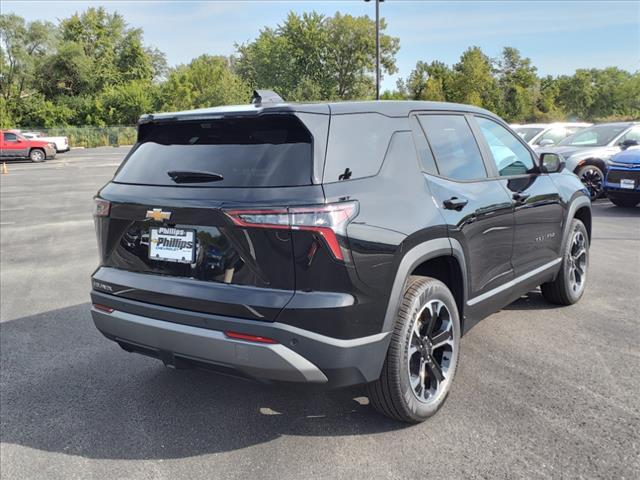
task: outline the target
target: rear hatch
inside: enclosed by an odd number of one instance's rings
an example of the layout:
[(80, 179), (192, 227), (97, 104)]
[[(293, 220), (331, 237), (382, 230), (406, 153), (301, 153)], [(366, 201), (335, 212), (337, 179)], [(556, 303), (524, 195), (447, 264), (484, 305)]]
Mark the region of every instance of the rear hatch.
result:
[[(110, 182), (100, 192), (96, 200), (96, 225), (102, 265), (93, 276), (94, 289), (127, 298), (167, 306), (236, 317), (272, 321), (292, 297), (295, 289), (294, 248), (287, 215), (279, 215), (282, 210), (297, 205), (320, 204), (324, 201), (321, 185), (313, 185), (313, 136), (295, 114), (281, 113), (207, 120), (150, 122), (140, 126), (138, 141)], [(271, 228), (247, 227), (240, 218), (271, 224)], [(257, 212), (260, 219), (238, 216), (237, 212), (250, 215)]]

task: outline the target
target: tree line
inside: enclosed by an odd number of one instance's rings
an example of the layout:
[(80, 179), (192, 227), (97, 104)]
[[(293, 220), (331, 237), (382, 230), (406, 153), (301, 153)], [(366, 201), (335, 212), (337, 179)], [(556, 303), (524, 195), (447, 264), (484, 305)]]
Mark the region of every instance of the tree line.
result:
[[(169, 68), (164, 53), (143, 43), (143, 30), (129, 26), (122, 15), (99, 8), (91, 8), (55, 23), (45, 21), (26, 22), (22, 17), (12, 14), (0, 15), (0, 127), (48, 127), (68, 125), (127, 125), (135, 123), (142, 113), (188, 109), (228, 104), (247, 103), (254, 88), (272, 88), (288, 101), (308, 101), (370, 99), (374, 97), (375, 23), (367, 16), (357, 17), (338, 13), (329, 17), (313, 12), (300, 15), (291, 12), (279, 26), (263, 28), (254, 41), (236, 45), (233, 56), (202, 55), (185, 64)], [(574, 118), (585, 120), (640, 118), (640, 72), (630, 72), (614, 67), (602, 69), (579, 69), (573, 75), (539, 76), (535, 66), (515, 48), (505, 47), (498, 58), (490, 58), (478, 47), (469, 47), (451, 67), (437, 60), (419, 61), (407, 77), (399, 80), (396, 89), (384, 92), (382, 98), (448, 101), (472, 104), (492, 110), (510, 122), (547, 121)], [(400, 39), (386, 34), (386, 22), (381, 20), (381, 68), (384, 75), (397, 73), (396, 55), (400, 47)]]

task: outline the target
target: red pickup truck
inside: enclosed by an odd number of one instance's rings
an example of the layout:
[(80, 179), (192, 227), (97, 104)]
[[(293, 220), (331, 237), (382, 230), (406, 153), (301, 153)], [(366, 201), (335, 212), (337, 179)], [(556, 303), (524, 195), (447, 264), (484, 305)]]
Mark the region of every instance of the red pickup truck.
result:
[(7, 159), (29, 159), (34, 162), (42, 162), (48, 159), (53, 159), (56, 154), (56, 149), (54, 144), (50, 142), (28, 139), (17, 132), (12, 131), (0, 130), (0, 159), (3, 161)]

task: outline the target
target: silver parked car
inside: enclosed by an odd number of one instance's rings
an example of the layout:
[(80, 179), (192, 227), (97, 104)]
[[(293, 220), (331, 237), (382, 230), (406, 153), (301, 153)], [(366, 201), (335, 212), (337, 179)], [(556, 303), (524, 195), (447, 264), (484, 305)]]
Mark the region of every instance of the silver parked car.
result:
[(546, 147), (555, 145), (567, 137), (585, 128), (592, 126), (592, 123), (576, 122), (557, 122), (553, 123), (515, 124), (509, 126), (526, 142), (533, 147)]
[(604, 177), (610, 157), (626, 148), (640, 144), (640, 122), (619, 122), (595, 125), (580, 131), (564, 139), (556, 146), (536, 149), (539, 154), (549, 152), (560, 154), (565, 160), (567, 169), (574, 172), (588, 189), (593, 200), (597, 198), (602, 194)]

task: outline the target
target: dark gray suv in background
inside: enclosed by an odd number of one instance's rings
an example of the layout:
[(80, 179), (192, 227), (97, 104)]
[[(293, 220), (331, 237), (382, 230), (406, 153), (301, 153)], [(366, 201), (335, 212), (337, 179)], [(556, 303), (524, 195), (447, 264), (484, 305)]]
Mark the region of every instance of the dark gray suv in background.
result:
[(471, 106), (428, 102), (360, 102), (287, 105), (271, 92), (257, 92), (254, 104), (142, 116), (137, 141), (114, 177), (95, 198), (95, 218), (101, 262), (92, 279), (92, 316), (99, 331), (126, 350), (156, 357), (171, 367), (199, 367), (266, 380), (340, 386), (367, 384), (372, 405), (387, 416), (407, 422), (421, 422), (439, 410), (450, 390), (459, 356), (460, 336), (478, 321), (539, 286), (548, 301), (566, 305), (576, 302), (585, 291), (591, 230), (591, 200), (577, 177), (564, 169), (559, 156), (549, 153), (541, 159), (493, 113)]

